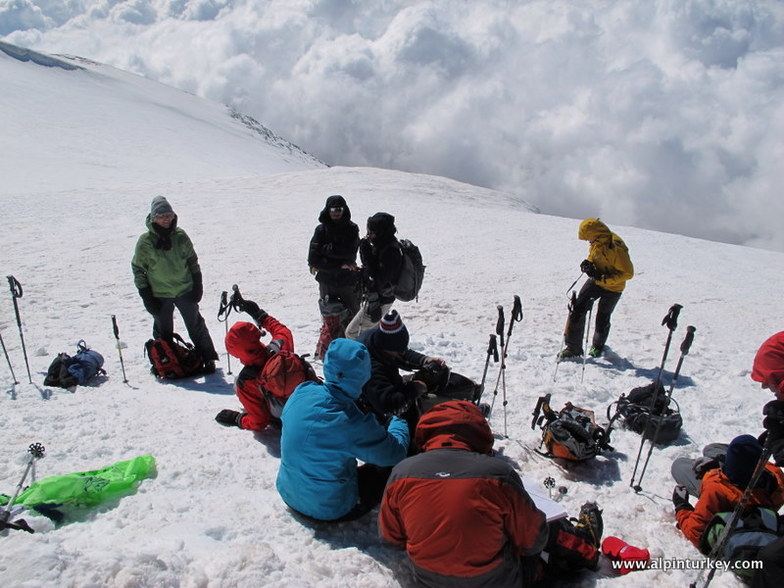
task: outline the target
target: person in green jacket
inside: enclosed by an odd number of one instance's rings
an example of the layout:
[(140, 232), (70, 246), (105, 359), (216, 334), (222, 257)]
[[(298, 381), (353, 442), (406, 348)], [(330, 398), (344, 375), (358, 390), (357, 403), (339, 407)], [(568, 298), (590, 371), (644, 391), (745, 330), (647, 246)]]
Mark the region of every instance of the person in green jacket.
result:
[(169, 338), (174, 331), (173, 314), (175, 307), (179, 310), (190, 338), (204, 362), (204, 373), (215, 372), (215, 364), (218, 356), (204, 319), (200, 313), (198, 304), (203, 296), (203, 281), (198, 259), (191, 241), (185, 231), (177, 226), (177, 217), (165, 196), (157, 195), (152, 201), (150, 214), (146, 218), (147, 231), (139, 237), (131, 264), (135, 283), (146, 309), (154, 318), (153, 339)]

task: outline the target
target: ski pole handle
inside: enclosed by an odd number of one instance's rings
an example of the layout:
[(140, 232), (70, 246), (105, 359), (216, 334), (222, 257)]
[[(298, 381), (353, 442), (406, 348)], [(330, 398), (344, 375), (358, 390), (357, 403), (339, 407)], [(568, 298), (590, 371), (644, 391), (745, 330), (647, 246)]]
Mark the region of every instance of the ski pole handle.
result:
[(670, 331), (674, 331), (677, 327), (677, 323), (678, 317), (680, 312), (683, 307), (679, 304), (673, 304), (669, 310), (667, 315), (663, 318), (662, 322), (662, 326), (666, 326)]
[(219, 306), (217, 317), (218, 321), (221, 321), (221, 317), (225, 314), (225, 320), (227, 320), (231, 310), (230, 306), (228, 302), (228, 291), (222, 291)]
[(111, 315), (112, 324), (113, 326), (113, 330), (115, 338), (119, 341), (119, 330), (115, 315)]
[(11, 293), (14, 298), (21, 298), (23, 295), (23, 290), (21, 285), (18, 281), (13, 275), (9, 275), (7, 278), (9, 282)]
[(523, 317), (522, 305), (520, 297), (517, 295), (515, 295), (514, 298), (511, 320), (518, 322), (522, 321)]
[(687, 355), (693, 342), (696, 329), (695, 327), (691, 325), (687, 327), (687, 333), (680, 347), (681, 353), (683, 355)]
[(498, 349), (497, 344), (497, 338), (495, 334), (491, 334), (490, 337), (487, 352), (488, 356), (492, 355), (494, 362), (497, 363), (499, 359)]
[(504, 310), (502, 305), (497, 305), (498, 317), (496, 327), (496, 333), (499, 338), (501, 347), (504, 348), (504, 331), (505, 321)]

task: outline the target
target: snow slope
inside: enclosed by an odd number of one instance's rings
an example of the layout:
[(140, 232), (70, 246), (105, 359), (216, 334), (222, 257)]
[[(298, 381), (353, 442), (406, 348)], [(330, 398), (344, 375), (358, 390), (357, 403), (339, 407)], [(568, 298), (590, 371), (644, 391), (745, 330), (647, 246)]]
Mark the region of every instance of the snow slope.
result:
[[(132, 283), (129, 262), (153, 195), (166, 194), (195, 244), (205, 277), (204, 314), (216, 343), (221, 341), (226, 326), (216, 321), (220, 293), (233, 284), (292, 329), (299, 352), (312, 353), (318, 333), (317, 286), (305, 266), (307, 244), (327, 195), (344, 194), (358, 223), (381, 209), (395, 214), (400, 235), (419, 244), (428, 269), (420, 300), (398, 305), (417, 350), (443, 357), (456, 371), (480, 379), (499, 303), (509, 311), (514, 294), (521, 296), (525, 316), (512, 333), (506, 375), (507, 411), (503, 411), (501, 387), (491, 419), (497, 450), (519, 465), (521, 473), (538, 482), (550, 475), (569, 490), (562, 502), (573, 515), (586, 500), (596, 500), (604, 510), (605, 535), (616, 535), (666, 558), (698, 559), (698, 552), (674, 529), (669, 464), (677, 456), (698, 454), (702, 444), (760, 431), (760, 408), (771, 396), (749, 380), (752, 358), (760, 342), (784, 325), (780, 304), (784, 258), (782, 254), (620, 226), (613, 228), (627, 241), (637, 271), (614, 315), (610, 360), (589, 361), (581, 382), (581, 364), (563, 363), (553, 382), (554, 354), (559, 350), (569, 286), (578, 275), (587, 244), (576, 240), (577, 221), (537, 214), (508, 195), (442, 178), (368, 168), (324, 168), (296, 152), (268, 145), (224, 119), (222, 108), (98, 65), (70, 71), (14, 60), (0, 52), (2, 176), (11, 178), (0, 190), (3, 215), (0, 270), (19, 279), (25, 289), (19, 305), (33, 383), (28, 383), (10, 292), (0, 296), (0, 329), (19, 383), (14, 385), (6, 364), (0, 370), (0, 491), (12, 493), (23, 472), (29, 443), (42, 442), (49, 451), (36, 466), (36, 477), (89, 470), (149, 452), (157, 458), (158, 476), (142, 482), (138, 491), (57, 528), (43, 516), (24, 515), (37, 532), (0, 535), (0, 583), (4, 586), (410, 586), (405, 555), (379, 543), (374, 516), (340, 526), (309, 528), (292, 518), (273, 488), (280, 454), (277, 431), (258, 434), (218, 426), (212, 418), (221, 408), (238, 408), (224, 354), (219, 372), (189, 381), (162, 384), (150, 377), (142, 349), (152, 326)], [(628, 488), (640, 437), (619, 429), (614, 435), (615, 452), (569, 470), (534, 454), (540, 435), (529, 426), (537, 396), (551, 391), (556, 410), (567, 400), (594, 410), (603, 423), (605, 408), (621, 394), (656, 377), (667, 333), (660, 321), (674, 302), (684, 306), (665, 370), (668, 385), (686, 325), (695, 325), (697, 335), (674, 391), (686, 421), (680, 440), (654, 452), (639, 495)], [(42, 386), (45, 370), (58, 351), (71, 352), (81, 338), (105, 356), (108, 376), (72, 392)], [(684, 586), (697, 572), (650, 570), (616, 578), (604, 567), (575, 581), (583, 586)], [(110, 317), (118, 317), (128, 384), (123, 383)], [(486, 395), (492, 401), (498, 366), (491, 363)], [(731, 575), (716, 577), (714, 586), (740, 586)], [(130, 136), (145, 138), (147, 146), (129, 150)], [(112, 95), (123, 106), (100, 115)]]

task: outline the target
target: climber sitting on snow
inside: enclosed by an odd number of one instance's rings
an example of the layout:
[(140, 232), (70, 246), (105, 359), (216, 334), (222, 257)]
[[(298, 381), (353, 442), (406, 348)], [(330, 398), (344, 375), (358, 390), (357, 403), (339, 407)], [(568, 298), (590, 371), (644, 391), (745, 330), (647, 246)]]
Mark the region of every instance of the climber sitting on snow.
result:
[[(265, 429), (271, 422), (279, 422), (279, 418), (286, 400), (296, 386), (307, 379), (315, 379), (315, 375), (307, 364), (293, 353), (294, 346), (292, 333), (289, 329), (250, 300), (241, 300), (238, 310), (248, 313), (263, 330), (248, 322), (237, 322), (229, 330), (225, 338), (226, 350), (244, 365), (235, 382), (235, 391), (244, 408), (243, 412), (226, 409), (220, 411), (214, 419), (223, 426), (236, 426), (243, 429), (259, 431)], [(290, 362), (297, 365), (296, 373), (289, 373), (287, 382), (274, 377), (272, 363), (278, 364), (285, 359), (286, 366), (276, 365), (285, 371)], [(261, 341), (265, 329), (273, 339), (265, 346)], [(274, 369), (279, 373), (281, 369)]]

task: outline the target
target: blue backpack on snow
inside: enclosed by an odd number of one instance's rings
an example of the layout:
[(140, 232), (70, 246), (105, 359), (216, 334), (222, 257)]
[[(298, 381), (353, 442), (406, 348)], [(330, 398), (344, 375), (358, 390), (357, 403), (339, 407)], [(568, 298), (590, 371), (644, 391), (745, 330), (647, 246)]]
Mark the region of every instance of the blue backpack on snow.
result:
[(67, 388), (87, 384), (92, 378), (99, 374), (103, 375), (107, 373), (101, 368), (105, 361), (101, 354), (88, 348), (83, 339), (77, 343), (77, 354), (72, 357), (65, 353), (60, 353), (50, 365), (43, 385)]

